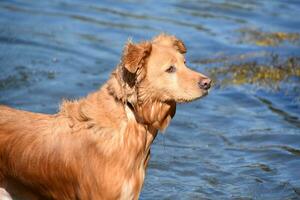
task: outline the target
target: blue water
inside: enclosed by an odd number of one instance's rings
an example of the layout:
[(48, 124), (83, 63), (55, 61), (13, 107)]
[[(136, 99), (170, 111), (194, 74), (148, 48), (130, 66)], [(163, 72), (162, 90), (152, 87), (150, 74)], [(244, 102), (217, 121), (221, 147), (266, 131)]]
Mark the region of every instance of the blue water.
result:
[[(252, 0), (226, 1), (216, 0), (182, 1), (178, 0), (166, 1), (103, 1), (55, 0), (47, 1), (29, 0), (17, 1), (0, 0), (0, 103), (17, 108), (38, 112), (55, 113), (62, 99), (71, 99), (78, 98), (98, 89), (118, 63), (125, 43), (130, 37), (135, 41), (149, 39), (161, 32), (171, 33), (183, 39), (188, 49), (187, 58), (188, 64), (193, 68), (209, 75), (211, 69), (237, 62), (236, 58), (248, 57), (237, 61), (242, 63), (248, 60), (267, 63), (271, 55), (276, 54), (281, 59), (300, 56), (300, 41), (284, 41), (274, 45), (261, 46), (251, 39), (252, 35), (243, 35), (241, 30), (253, 30), (268, 32), (300, 33), (300, 0)], [(159, 135), (152, 148), (152, 156), (141, 196), (141, 200), (164, 199), (275, 199), (300, 199), (300, 77), (295, 75), (278, 83), (281, 87), (275, 90), (264, 85), (254, 84), (238, 84), (216, 85), (205, 99), (188, 104), (179, 105), (175, 117), (166, 133)], [(226, 58), (221, 62), (214, 62), (219, 58)], [(203, 62), (208, 59), (212, 59), (210, 63)]]

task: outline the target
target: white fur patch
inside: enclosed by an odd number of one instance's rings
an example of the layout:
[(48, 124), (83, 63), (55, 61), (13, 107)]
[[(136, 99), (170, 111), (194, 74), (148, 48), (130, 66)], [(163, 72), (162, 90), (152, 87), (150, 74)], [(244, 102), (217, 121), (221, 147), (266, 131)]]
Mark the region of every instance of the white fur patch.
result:
[(135, 116), (133, 112), (129, 107), (129, 106), (126, 105), (125, 108), (126, 114), (129, 121), (134, 120), (135, 122)]
[(120, 200), (133, 200), (134, 198), (133, 183), (132, 179), (129, 180), (124, 182), (123, 186), (122, 187), (121, 195), (120, 196)]
[(0, 189), (0, 200), (12, 200), (11, 196), (9, 194), (5, 189), (1, 188)]

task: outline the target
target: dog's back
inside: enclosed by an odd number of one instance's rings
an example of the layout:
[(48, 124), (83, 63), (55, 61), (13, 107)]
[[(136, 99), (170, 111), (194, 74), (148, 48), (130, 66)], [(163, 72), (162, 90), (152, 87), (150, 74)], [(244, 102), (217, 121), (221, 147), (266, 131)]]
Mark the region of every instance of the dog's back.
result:
[[(68, 181), (75, 177), (72, 171), (77, 170), (70, 167), (75, 165), (65, 166), (62, 164), (67, 163), (66, 154), (72, 146), (64, 144), (63, 138), (57, 136), (59, 135), (64, 136), (67, 131), (64, 121), (57, 119), (57, 115), (49, 115), (18, 110), (4, 106), (0, 106), (0, 187), (6, 188), (13, 196), (28, 199), (47, 199), (32, 193), (32, 190), (45, 191), (41, 193), (51, 193), (51, 189), (61, 191), (61, 199), (73, 199), (63, 194), (65, 190), (66, 195), (76, 193), (73, 191), (68, 191)], [(64, 178), (66, 175), (69, 180), (61, 181), (57, 181)], [(60, 174), (61, 170), (66, 174)], [(55, 196), (55, 194), (47, 195), (48, 196)], [(43, 188), (47, 186), (47, 191)]]
[[(21, 142), (19, 141), (22, 140), (22, 137), (19, 137), (27, 131), (25, 127), (26, 127), (29, 120), (27, 117), (31, 115), (28, 111), (28, 116), (25, 116), (25, 111), (22, 111), (3, 106), (0, 105), (0, 188), (3, 187), (7, 189), (9, 188), (13, 189), (16, 193), (22, 193), (22, 196), (25, 196), (21, 190), (25, 191), (26, 189), (20, 185), (16, 187), (12, 188), (13, 186), (12, 181), (13, 183), (13, 177), (9, 172), (8, 168), (12, 165), (14, 165), (14, 160), (20, 159), (21, 155), (17, 156), (18, 153), (13, 148), (14, 146), (17, 147), (17, 142)], [(0, 197), (3, 198), (7, 198), (7, 194), (3, 188)]]
[[(45, 123), (49, 123), (49, 118), (50, 120), (52, 116), (43, 114), (24, 111), (19, 110), (11, 108), (6, 106), (1, 106), (0, 104), (0, 153), (5, 149), (8, 144), (10, 144), (9, 140), (14, 140), (12, 139), (16, 138), (16, 140), (21, 141), (27, 137), (28, 136), (33, 134), (37, 134), (38, 130), (38, 129), (42, 129), (44, 123), (45, 126)], [(23, 137), (21, 136), (25, 136), (25, 138)]]
[[(3, 154), (4, 148), (5, 150), (10, 143), (8, 141), (18, 137), (18, 138), (22, 140), (20, 136), (26, 133), (26, 132), (30, 132), (34, 133), (29, 129), (32, 127), (30, 123), (35, 123), (37, 122), (33, 119), (38, 119), (41, 114), (37, 114), (29, 112), (14, 109), (4, 106), (0, 106), (0, 155)], [(3, 162), (3, 156), (1, 156), (0, 163)]]
[[(46, 115), (33, 113), (10, 108), (6, 106), (0, 106), (0, 188), (3, 187), (13, 192), (13, 196), (20, 196), (26, 199), (40, 199), (30, 191), (18, 178), (18, 174), (26, 172), (26, 167), (23, 159), (25, 155), (29, 155), (33, 148), (31, 145), (31, 143), (38, 134), (37, 130), (43, 126), (38, 126), (36, 125), (42, 121), (42, 119), (50, 118)], [(31, 167), (28, 164), (27, 167)]]

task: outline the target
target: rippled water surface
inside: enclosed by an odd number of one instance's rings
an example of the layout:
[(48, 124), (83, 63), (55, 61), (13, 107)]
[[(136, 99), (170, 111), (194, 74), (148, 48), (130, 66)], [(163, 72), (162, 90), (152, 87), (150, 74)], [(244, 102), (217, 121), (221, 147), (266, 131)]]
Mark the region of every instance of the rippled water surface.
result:
[(160, 135), (153, 146), (152, 157), (141, 199), (279, 199), (300, 199), (300, 36), (300, 2), (296, 0), (255, 0), (223, 1), (219, 0), (179, 1), (122, 1), (34, 0), (12, 1), (0, 0), (0, 103), (31, 111), (50, 113), (56, 112), (60, 101), (64, 98), (79, 98), (99, 88), (119, 61), (123, 45), (130, 36), (135, 41), (149, 39), (162, 31), (174, 34), (184, 40), (188, 49), (187, 57), (188, 63), (192, 68), (207, 74), (215, 79), (215, 86), (205, 99), (184, 105), (179, 105), (176, 116), (164, 135)]

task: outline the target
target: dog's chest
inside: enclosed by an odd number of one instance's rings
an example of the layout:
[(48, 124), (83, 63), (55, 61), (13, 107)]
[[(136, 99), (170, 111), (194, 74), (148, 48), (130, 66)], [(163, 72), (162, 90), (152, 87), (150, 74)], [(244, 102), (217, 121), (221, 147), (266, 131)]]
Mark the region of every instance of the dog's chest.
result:
[(120, 200), (133, 200), (138, 199), (144, 180), (145, 174), (145, 170), (142, 166), (133, 176), (125, 181), (124, 182), (121, 189)]
[(135, 194), (134, 191), (134, 182), (132, 180), (128, 180), (124, 182), (122, 186), (120, 198), (120, 200), (130, 200), (134, 199)]

